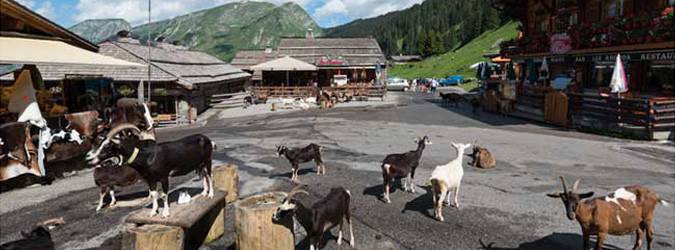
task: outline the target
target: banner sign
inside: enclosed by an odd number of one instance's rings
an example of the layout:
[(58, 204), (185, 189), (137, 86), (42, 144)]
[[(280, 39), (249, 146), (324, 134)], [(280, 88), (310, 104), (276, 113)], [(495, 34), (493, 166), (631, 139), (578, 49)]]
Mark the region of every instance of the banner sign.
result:
[(328, 58), (322, 58), (317, 61), (316, 66), (349, 66), (349, 63), (345, 60), (335, 60)]
[[(675, 60), (675, 51), (661, 51), (659, 52), (622, 52), (621, 57), (622, 61), (626, 62), (631, 61), (662, 61)], [(616, 60), (616, 53), (612, 53), (610, 54), (582, 55), (574, 56), (570, 56), (566, 57), (562, 56), (547, 58), (548, 61), (552, 63), (563, 62), (567, 59), (570, 62), (612, 62)], [(520, 63), (524, 63), (526, 59), (524, 58), (517, 58), (513, 61)], [(532, 58), (533, 61), (539, 63), (543, 61), (543, 57), (538, 58)]]
[(551, 36), (550, 39), (550, 52), (553, 54), (565, 54), (573, 49), (572, 44), (572, 40), (567, 34), (563, 33), (561, 34), (556, 34)]

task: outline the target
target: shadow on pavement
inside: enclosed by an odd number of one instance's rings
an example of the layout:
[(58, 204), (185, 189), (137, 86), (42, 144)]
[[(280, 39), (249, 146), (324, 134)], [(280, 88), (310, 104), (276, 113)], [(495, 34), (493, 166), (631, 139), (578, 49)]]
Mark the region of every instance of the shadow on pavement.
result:
[(432, 198), (433, 193), (430, 186), (421, 186), (417, 186), (427, 191), (423, 194), (411, 201), (406, 203), (404, 208), (400, 213), (404, 213), (407, 211), (415, 211), (420, 213), (430, 218), (435, 219), (432, 213), (429, 211), (433, 209), (433, 196)]
[[(374, 196), (383, 202), (382, 197), (384, 191), (382, 183), (374, 186), (368, 187), (364, 190), (362, 194), (365, 195)], [(397, 192), (398, 189), (403, 190), (402, 188), (401, 179), (399, 178), (395, 178), (390, 187), (390, 197)]]
[[(508, 248), (496, 247), (494, 242), (485, 244), (482, 239), (478, 239), (482, 249), (489, 250), (537, 250), (541, 249), (554, 250), (581, 249), (583, 248), (583, 240), (582, 235), (578, 234), (564, 233), (554, 233), (531, 242), (523, 243), (516, 248)], [(609, 244), (605, 244), (602, 248), (604, 250), (616, 250), (623, 249)], [(594, 247), (596, 243), (591, 237), (591, 246)]]
[[(316, 173), (315, 168), (306, 168), (302, 169), (299, 169), (298, 172), (298, 178), (301, 176), (311, 173)], [(285, 177), (289, 179), (292, 177), (292, 172), (285, 172), (287, 173), (275, 174), (270, 176), (270, 178), (274, 179), (275, 178)]]
[(498, 126), (519, 125), (530, 123), (528, 121), (500, 115), (498, 114), (490, 113), (485, 111), (480, 108), (474, 112), (472, 107), (468, 103), (464, 102), (460, 102), (458, 106), (453, 105), (455, 104), (448, 105), (444, 104), (440, 98), (427, 98), (426, 101), (433, 104), (438, 107), (473, 120), (494, 126)]

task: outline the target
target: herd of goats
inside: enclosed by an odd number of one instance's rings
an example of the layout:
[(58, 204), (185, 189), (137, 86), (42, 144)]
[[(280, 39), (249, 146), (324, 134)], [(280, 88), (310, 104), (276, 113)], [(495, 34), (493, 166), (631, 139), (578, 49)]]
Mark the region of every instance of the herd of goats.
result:
[[(144, 180), (149, 188), (149, 197), (152, 201), (151, 217), (159, 213), (158, 198), (163, 200), (162, 217), (170, 216), (168, 198), (169, 178), (196, 172), (202, 180), (203, 192), (198, 196), (214, 197), (212, 173), (212, 158), (216, 145), (206, 136), (199, 134), (168, 142), (156, 142), (152, 125), (143, 125), (142, 110), (135, 114), (138, 120), (128, 119), (110, 126), (105, 136), (99, 136), (86, 154), (86, 162), (95, 167), (94, 178), (101, 191), (97, 211), (102, 208), (104, 196), (109, 194), (111, 198), (110, 207), (115, 206), (114, 186), (122, 187), (130, 185), (138, 180)], [(642, 243), (642, 237), (646, 234), (647, 246), (650, 250), (653, 234), (652, 225), (653, 213), (657, 204), (670, 205), (644, 186), (629, 186), (620, 188), (607, 196), (592, 198), (593, 192), (577, 193), (579, 180), (575, 181), (570, 191), (564, 178), (560, 176), (563, 191), (547, 195), (563, 201), (569, 219), (578, 221), (582, 228), (584, 249), (590, 249), (590, 235), (597, 235), (597, 249), (601, 249), (607, 235), (624, 235), (634, 233), (638, 236), (634, 248), (639, 249)], [(305, 229), (312, 249), (321, 245), (324, 232), (339, 225), (338, 244), (342, 244), (342, 227), (345, 219), (348, 223), (350, 235), (350, 246), (354, 248), (354, 240), (350, 208), (351, 192), (341, 187), (335, 187), (322, 199), (309, 206), (296, 199), (296, 194), (307, 194), (306, 185), (298, 185), (290, 191), (271, 219), (277, 221), (287, 216), (294, 216)], [(446, 164), (435, 167), (427, 183), (431, 186), (435, 220), (444, 221), (442, 210), (443, 206), (459, 208), (459, 191), (464, 172), (463, 167), (463, 157), (468, 149), (473, 149), (471, 166), (490, 170), (496, 163), (494, 156), (485, 148), (478, 145), (451, 143), (457, 152), (457, 157)], [(382, 160), (383, 192), (381, 198), (383, 202), (390, 203), (390, 189), (394, 179), (404, 179), (401, 188), (408, 192), (415, 193), (414, 177), (425, 147), (432, 144), (428, 137), (414, 139), (417, 149), (408, 152), (388, 155)], [(291, 180), (298, 182), (299, 164), (314, 161), (317, 165), (316, 174), (326, 175), (326, 168), (321, 155), (322, 147), (315, 143), (302, 148), (276, 147), (276, 156), (284, 156), (292, 166)], [(50, 237), (46, 224), (42, 224), (32, 232), (23, 234), (25, 239), (0, 245), (1, 249), (34, 249), (36, 241), (30, 237)], [(451, 205), (451, 195), (454, 201)]]

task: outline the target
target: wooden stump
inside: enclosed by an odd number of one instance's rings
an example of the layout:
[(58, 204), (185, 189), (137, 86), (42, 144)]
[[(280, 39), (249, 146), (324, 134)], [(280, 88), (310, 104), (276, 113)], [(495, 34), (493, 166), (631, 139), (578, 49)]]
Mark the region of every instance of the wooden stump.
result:
[(286, 196), (286, 193), (276, 192), (272, 192), (253, 196), (235, 202), (235, 217), (236, 241), (237, 249), (242, 250), (256, 249), (283, 250), (292, 250), (296, 247), (294, 241), (293, 220), (291, 216), (278, 223), (273, 223), (272, 218), (276, 210)]
[(222, 190), (227, 191), (226, 203), (230, 203), (236, 201), (238, 198), (238, 167), (235, 165), (224, 165), (220, 166), (216, 166), (213, 170), (214, 187)]
[(276, 103), (272, 103), (272, 106), (271, 111), (277, 111), (278, 109), (278, 104)]
[(184, 237), (183, 229), (179, 227), (166, 226), (162, 225), (144, 225), (139, 227), (133, 226), (129, 227), (124, 233), (122, 245), (122, 250), (183, 250), (183, 235)]
[(204, 240), (204, 244), (209, 243), (214, 241), (221, 237), (225, 232), (225, 208), (222, 208), (218, 213), (218, 215), (215, 220), (210, 229), (205, 239)]

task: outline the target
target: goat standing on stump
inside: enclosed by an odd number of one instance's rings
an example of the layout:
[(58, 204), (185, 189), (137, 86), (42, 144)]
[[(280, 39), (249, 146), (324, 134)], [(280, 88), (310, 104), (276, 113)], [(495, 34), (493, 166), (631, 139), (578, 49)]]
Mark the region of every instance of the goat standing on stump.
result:
[(641, 245), (643, 234), (646, 234), (647, 244), (647, 248), (651, 250), (651, 244), (653, 236), (652, 224), (653, 214), (657, 201), (669, 207), (669, 204), (659, 198), (657, 194), (653, 193), (646, 187), (637, 185), (624, 187), (617, 190), (608, 196), (595, 198), (583, 201), (581, 200), (593, 196), (593, 192), (578, 194), (576, 193), (579, 182), (578, 178), (575, 182), (571, 191), (567, 189), (565, 179), (561, 176), (563, 191), (562, 193), (547, 194), (549, 197), (561, 199), (565, 205), (567, 216), (570, 220), (577, 220), (582, 228), (584, 250), (590, 250), (590, 235), (597, 235), (597, 242), (596, 249), (602, 249), (603, 244), (606, 239), (608, 234), (615, 235), (625, 235), (636, 232), (636, 242), (633, 249), (639, 249)]
[(301, 189), (306, 185), (302, 185), (295, 188), (289, 192), (286, 198), (274, 214), (273, 221), (277, 222), (281, 220), (286, 216), (290, 214), (294, 214), (296, 219), (304, 228), (310, 240), (310, 250), (319, 249), (322, 244), (322, 237), (325, 231), (339, 225), (339, 232), (337, 242), (340, 246), (342, 242), (342, 233), (343, 223), (346, 218), (349, 227), (350, 239), (350, 247), (354, 248), (354, 238), (352, 224), (351, 213), (349, 208), (351, 196), (350, 191), (340, 187), (332, 188), (327, 196), (308, 207), (293, 197), (300, 193), (308, 195), (308, 192)]
[(485, 148), (484, 148), (480, 145), (474, 145), (473, 149), (473, 153), (471, 155), (474, 161), (470, 164), (474, 167), (489, 169), (494, 168), (496, 164), (496, 161), (493, 155)]
[(285, 146), (277, 146), (276, 151), (278, 157), (282, 155), (286, 157), (291, 164), (292, 170), (292, 175), (291, 180), (296, 181), (298, 178), (299, 164), (307, 162), (314, 160), (317, 165), (317, 174), (321, 175), (325, 175), (326, 171), (325, 166), (322, 160), (321, 151), (322, 147), (316, 144), (312, 143), (304, 148), (294, 148), (292, 149)]
[(153, 202), (150, 216), (156, 215), (158, 211), (158, 198), (157, 183), (160, 182), (162, 187), (162, 198), (164, 202), (164, 208), (161, 215), (167, 218), (170, 214), (168, 199), (169, 183), (169, 177), (181, 176), (196, 171), (202, 179), (204, 189), (201, 196), (213, 197), (214, 193), (211, 167), (213, 150), (215, 146), (209, 138), (200, 134), (188, 136), (178, 140), (169, 142), (157, 143), (151, 140), (141, 140), (134, 138), (124, 139), (112, 138), (118, 133), (129, 128), (136, 136), (141, 137), (141, 130), (131, 124), (124, 124), (112, 129), (98, 148), (90, 151), (85, 158), (94, 166), (103, 160), (118, 156), (123, 163), (128, 165), (139, 172), (148, 185)]
[(444, 221), (442, 214), (442, 205), (450, 206), (450, 191), (454, 191), (454, 208), (459, 209), (458, 195), (461, 182), (464, 173), (462, 164), (465, 150), (472, 146), (469, 144), (457, 144), (453, 143), (451, 144), (457, 151), (457, 158), (444, 165), (438, 166), (433, 170), (430, 180), (432, 187), (435, 218), (440, 221)]
[(381, 165), (383, 176), (383, 198), (386, 203), (391, 203), (389, 196), (392, 179), (407, 177), (407, 178), (403, 185), (405, 190), (412, 193), (416, 192), (414, 187), (413, 178), (414, 180), (415, 171), (419, 164), (419, 162), (426, 145), (432, 145), (427, 136), (421, 139), (418, 137), (413, 141), (419, 145), (416, 150), (398, 154), (391, 154), (386, 156)]

